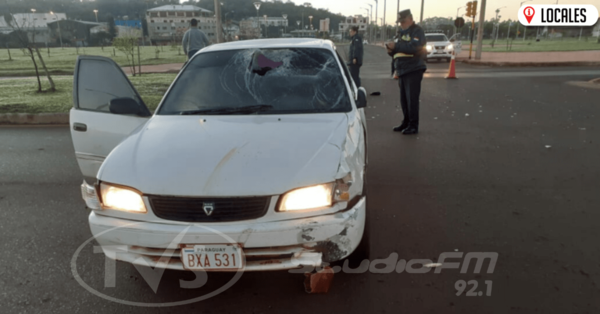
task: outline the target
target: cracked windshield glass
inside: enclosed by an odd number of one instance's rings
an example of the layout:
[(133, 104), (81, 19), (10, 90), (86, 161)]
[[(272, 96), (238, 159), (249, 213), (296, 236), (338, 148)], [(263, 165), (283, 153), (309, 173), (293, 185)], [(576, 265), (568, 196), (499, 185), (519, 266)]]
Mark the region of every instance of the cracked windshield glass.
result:
[(158, 114), (164, 115), (183, 114), (190, 112), (221, 114), (221, 109), (244, 108), (250, 106), (264, 106), (263, 114), (346, 112), (351, 110), (351, 104), (340, 65), (335, 57), (330, 51), (323, 49), (289, 49), (261, 49), (233, 50), (203, 53), (192, 59), (174, 84)]

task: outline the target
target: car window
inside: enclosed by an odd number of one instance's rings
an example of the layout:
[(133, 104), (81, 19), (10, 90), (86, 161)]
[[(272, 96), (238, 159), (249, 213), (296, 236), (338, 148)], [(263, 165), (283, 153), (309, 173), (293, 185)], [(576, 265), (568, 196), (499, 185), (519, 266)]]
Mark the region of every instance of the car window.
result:
[(426, 35), (426, 41), (429, 42), (444, 42), (448, 41), (447, 37), (444, 35)]
[(78, 66), (78, 78), (77, 87), (78, 105), (80, 109), (104, 112), (109, 112), (109, 105), (111, 100), (117, 98), (134, 98), (138, 103), (143, 104), (142, 100), (138, 96), (125, 77), (116, 67), (106, 61), (98, 60), (86, 60)]
[(198, 110), (216, 110), (261, 105), (273, 106), (268, 110), (261, 111), (262, 114), (344, 112), (352, 110), (351, 104), (342, 73), (332, 52), (326, 49), (296, 48), (287, 49), (248, 49), (201, 53), (193, 58), (174, 83), (159, 110), (158, 115), (171, 115)]

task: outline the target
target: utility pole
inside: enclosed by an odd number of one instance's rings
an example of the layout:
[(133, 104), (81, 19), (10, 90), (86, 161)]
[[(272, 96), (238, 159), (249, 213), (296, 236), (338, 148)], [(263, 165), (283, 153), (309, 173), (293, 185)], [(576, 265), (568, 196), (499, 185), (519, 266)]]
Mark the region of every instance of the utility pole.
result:
[(481, 0), (480, 17), (479, 22), (479, 26), (477, 40), (477, 47), (475, 59), (479, 60), (481, 59), (482, 51), (482, 46), (483, 36), (485, 17), (486, 4), (486, 0)]
[[(400, 10), (400, 0), (398, 0), (397, 3), (397, 13), (396, 11), (397, 15), (400, 11), (399, 8)], [(398, 33), (399, 29), (399, 23), (397, 18), (396, 20), (396, 33)]]
[(382, 37), (382, 41), (385, 41), (387, 37), (387, 33), (386, 18), (386, 4), (387, 0), (383, 0), (384, 4), (383, 24), (383, 30)]
[(422, 24), (423, 20), (424, 6), (424, 0), (420, 1), (422, 2), (421, 5), (420, 20), (419, 24)]
[(215, 10), (215, 14), (217, 21), (217, 30), (216, 34), (217, 38), (217, 43), (221, 43), (222, 41), (222, 27), (221, 14), (221, 10), (219, 0), (214, 0)]
[[(376, 10), (375, 25), (377, 26), (379, 20), (378, 17), (378, 0), (374, 0), (376, 3)], [(377, 39), (377, 34), (375, 31), (375, 42)]]

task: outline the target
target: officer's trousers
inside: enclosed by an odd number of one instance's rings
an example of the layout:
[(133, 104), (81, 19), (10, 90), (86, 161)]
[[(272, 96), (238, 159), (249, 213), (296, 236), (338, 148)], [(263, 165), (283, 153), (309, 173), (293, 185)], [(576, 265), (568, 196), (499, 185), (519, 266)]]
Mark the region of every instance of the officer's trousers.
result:
[(359, 78), (360, 72), (360, 65), (356, 65), (352, 64), (348, 66), (350, 73), (354, 81), (357, 88), (362, 86), (361, 83), (360, 76)]
[(402, 125), (416, 128), (418, 131), (419, 123), (419, 107), (421, 87), (421, 83), (423, 78), (424, 70), (419, 70), (402, 75), (399, 80), (400, 96), (400, 101), (404, 118)]

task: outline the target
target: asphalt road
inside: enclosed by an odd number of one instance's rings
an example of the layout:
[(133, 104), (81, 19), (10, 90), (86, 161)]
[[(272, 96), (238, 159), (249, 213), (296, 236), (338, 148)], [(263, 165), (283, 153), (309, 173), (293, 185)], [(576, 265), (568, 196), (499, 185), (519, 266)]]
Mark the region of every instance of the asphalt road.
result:
[[(369, 97), (369, 208), (372, 212), (372, 258), (386, 258), (395, 252), (402, 259), (429, 259), (436, 262), (441, 252), (498, 252), (498, 260), (493, 273), (487, 273), (487, 262), (479, 274), (450, 269), (422, 274), (336, 274), (331, 291), (326, 295), (308, 295), (302, 290), (303, 275), (284, 272), (246, 273), (233, 287), (210, 299), (176, 307), (152, 308), (136, 307), (109, 301), (89, 292), (73, 278), (70, 261), (79, 246), (91, 237), (79, 188), (81, 179), (67, 127), (0, 127), (0, 250), (0, 304), (2, 313), (180, 313), (185, 312), (222, 313), (597, 313), (600, 309), (600, 249), (596, 243), (600, 237), (599, 144), (600, 90), (571, 86), (567, 81), (585, 81), (600, 76), (600, 68), (486, 68), (458, 65), (458, 80), (443, 80), (447, 63), (432, 63), (423, 83), (420, 135), (409, 137), (390, 131), (402, 120), (397, 83), (389, 78), (389, 59), (381, 48), (368, 46), (362, 74), (363, 83), (369, 92), (380, 91), (383, 95)], [(190, 274), (167, 271), (156, 294), (132, 266), (118, 262), (116, 288), (104, 288), (104, 258), (87, 246), (77, 260), (76, 268), (88, 286), (115, 298), (138, 302), (172, 302), (190, 299), (210, 292), (233, 278), (231, 274), (210, 274), (207, 286), (193, 290), (179, 289), (179, 279), (190, 279)], [(478, 282), (477, 291), (487, 292), (491, 285), (491, 296), (466, 296), (457, 294), (456, 284), (461, 280)]]

